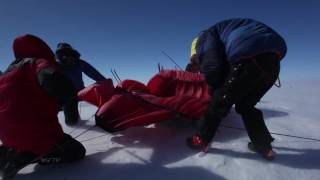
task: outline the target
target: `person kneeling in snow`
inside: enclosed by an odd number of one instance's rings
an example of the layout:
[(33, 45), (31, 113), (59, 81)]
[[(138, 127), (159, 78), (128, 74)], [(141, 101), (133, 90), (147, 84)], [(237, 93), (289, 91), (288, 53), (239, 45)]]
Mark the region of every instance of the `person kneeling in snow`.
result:
[(0, 172), (5, 177), (12, 177), (22, 168), (31, 163), (47, 164), (65, 162), (70, 162), (81, 159), (85, 156), (86, 151), (83, 145), (69, 135), (64, 133), (61, 126), (58, 121), (58, 110), (62, 107), (65, 113), (65, 123), (72, 126), (78, 122), (78, 113), (75, 88), (70, 80), (63, 75), (62, 71), (60, 71), (54, 58), (54, 54), (45, 42), (38, 38), (32, 35), (25, 35), (15, 38), (13, 45), (14, 54), (16, 59), (8, 68), (0, 78), (0, 139), (3, 143), (0, 147)]
[(271, 160), (275, 157), (271, 144), (273, 139), (265, 124), (262, 111), (254, 107), (269, 89), (273, 86), (278, 77), (280, 68), (280, 61), (285, 55), (287, 50), (285, 42), (281, 36), (268, 26), (260, 22), (250, 19), (229, 19), (216, 24), (205, 31), (197, 38), (194, 53), (189, 64), (193, 67), (198, 67), (200, 71), (205, 77), (210, 89), (212, 89), (211, 98), (198, 131), (195, 135), (187, 139), (187, 143), (191, 148), (200, 149), (206, 151), (218, 128), (222, 120), (228, 113), (231, 108), (235, 103), (235, 111), (241, 115), (248, 134), (250, 139), (249, 148), (261, 154), (266, 159)]

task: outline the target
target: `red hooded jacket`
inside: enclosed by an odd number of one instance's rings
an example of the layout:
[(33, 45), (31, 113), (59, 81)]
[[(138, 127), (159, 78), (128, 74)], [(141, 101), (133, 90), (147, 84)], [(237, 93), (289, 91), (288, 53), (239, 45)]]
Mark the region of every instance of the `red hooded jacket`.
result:
[[(58, 121), (58, 99), (55, 97), (47, 95), (38, 82), (37, 75), (40, 71), (46, 68), (50, 68), (57, 69), (53, 53), (46, 43), (37, 37), (30, 35), (24, 35), (15, 39), (13, 46), (14, 53), (17, 60), (9, 67), (8, 71), (0, 77), (0, 138), (4, 146), (8, 147), (12, 147), (19, 151), (26, 152), (31, 152), (38, 155), (45, 155), (56, 144), (63, 138), (63, 131)], [(35, 60), (27, 61), (23, 58), (32, 58)]]

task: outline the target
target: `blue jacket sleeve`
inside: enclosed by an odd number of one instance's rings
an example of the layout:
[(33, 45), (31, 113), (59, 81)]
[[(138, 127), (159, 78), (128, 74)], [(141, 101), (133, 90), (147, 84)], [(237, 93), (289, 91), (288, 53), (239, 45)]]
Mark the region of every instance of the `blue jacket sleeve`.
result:
[(211, 28), (210, 30), (204, 32), (199, 38), (197, 46), (197, 54), (199, 54), (200, 64), (200, 70), (202, 74), (204, 74), (206, 80), (208, 84), (211, 88), (216, 88), (221, 86), (225, 77), (227, 70), (227, 62), (224, 47), (219, 37), (219, 36), (215, 30)]
[(88, 63), (83, 60), (80, 60), (80, 65), (83, 73), (84, 73), (89, 77), (94, 80), (97, 81), (105, 80), (106, 78), (101, 74), (92, 66)]

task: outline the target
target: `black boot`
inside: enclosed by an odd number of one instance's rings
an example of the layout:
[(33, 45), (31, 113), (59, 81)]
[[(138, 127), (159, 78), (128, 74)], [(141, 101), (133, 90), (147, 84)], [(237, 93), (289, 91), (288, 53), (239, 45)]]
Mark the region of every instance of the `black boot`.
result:
[(14, 148), (10, 148), (1, 146), (0, 149), (0, 173), (1, 175), (3, 180), (5, 180), (13, 178), (18, 172), (20, 170), (29, 164), (33, 163), (37, 158), (37, 156), (35, 154), (26, 152), (17, 152)]
[(86, 151), (83, 145), (79, 142), (67, 134), (65, 134), (63, 139), (46, 155), (41, 158), (38, 162), (41, 165), (46, 165), (60, 163), (67, 163), (79, 160), (84, 158)]
[(248, 148), (252, 151), (257, 152), (259, 154), (265, 159), (270, 161), (274, 159), (275, 158), (275, 154), (273, 150), (271, 145), (255, 145), (251, 142), (248, 143)]

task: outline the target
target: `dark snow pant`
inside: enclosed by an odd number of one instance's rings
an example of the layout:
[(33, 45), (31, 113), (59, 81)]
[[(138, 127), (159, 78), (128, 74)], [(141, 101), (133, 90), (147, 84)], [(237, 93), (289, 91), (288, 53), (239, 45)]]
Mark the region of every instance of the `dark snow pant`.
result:
[(275, 54), (262, 54), (249, 59), (243, 59), (236, 63), (231, 65), (229, 73), (222, 87), (214, 90), (206, 111), (204, 114), (203, 120), (198, 131), (198, 135), (209, 143), (213, 138), (222, 120), (229, 112), (232, 106), (235, 105), (236, 112), (240, 114), (250, 139), (254, 145), (261, 146), (269, 146), (273, 140), (265, 124), (262, 111), (254, 107), (269, 89), (273, 86), (278, 77), (280, 68), (280, 62)]
[(64, 134), (64, 138), (56, 145), (52, 148), (52, 149), (48, 154), (41, 157), (40, 157), (35, 154), (27, 152), (18, 152), (13, 148), (6, 147), (2, 146), (0, 146), (0, 168), (6, 164), (11, 162), (18, 165), (19, 164), (27, 164), (37, 162), (40, 164), (64, 163), (69, 162), (70, 162), (82, 159), (85, 155), (86, 151), (83, 145), (79, 142), (67, 134)]
[(51, 151), (48, 155), (41, 157), (35, 154), (28, 152), (19, 152), (12, 148), (8, 147), (0, 146), (0, 175), (6, 178), (12, 177), (21, 169), (29, 164), (38, 162), (38, 163), (43, 165), (48, 164), (58, 163), (69, 162), (75, 161), (81, 159), (85, 156), (85, 149), (82, 144), (74, 139), (69, 135), (65, 134), (63, 140), (56, 145)]
[(37, 156), (35, 154), (26, 152), (18, 152), (13, 148), (6, 147), (2, 146), (0, 146), (0, 176), (2, 176), (2, 179), (10, 179), (21, 169), (31, 163), (35, 160)]
[(54, 147), (49, 154), (44, 156), (39, 160), (39, 164), (46, 165), (44, 164), (62, 163), (66, 163), (71, 162), (82, 159), (84, 158), (86, 151), (83, 145), (75, 139), (69, 135), (65, 134), (63, 139), (55, 146)]

